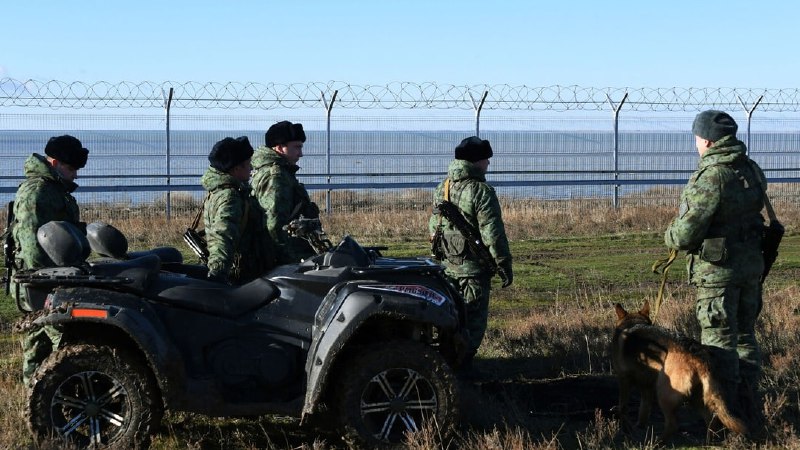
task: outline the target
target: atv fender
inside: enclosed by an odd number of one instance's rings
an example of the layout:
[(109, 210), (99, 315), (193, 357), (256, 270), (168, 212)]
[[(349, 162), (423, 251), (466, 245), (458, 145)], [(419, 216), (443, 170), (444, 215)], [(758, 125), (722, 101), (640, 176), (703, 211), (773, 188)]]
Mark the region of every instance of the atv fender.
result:
[(303, 415), (313, 413), (329, 380), (331, 368), (356, 332), (362, 327), (375, 320), (390, 320), (432, 325), (442, 330), (459, 330), (459, 316), (453, 301), (437, 291), (419, 286), (414, 286), (424, 290), (414, 293), (405, 293), (393, 292), (386, 287), (399, 286), (374, 283), (350, 282), (334, 289), (320, 306), (315, 323), (309, 355), (306, 362), (307, 384)]
[(57, 327), (67, 339), (85, 339), (104, 342), (104, 339), (120, 333), (108, 333), (110, 327), (125, 335), (144, 357), (162, 393), (165, 403), (169, 405), (169, 399), (180, 395), (181, 385), (175, 381), (185, 379), (185, 375), (181, 357), (176, 348), (163, 338), (169, 334), (150, 306), (139, 297), (130, 294), (100, 289), (79, 287), (75, 288), (57, 289), (50, 296), (52, 307), (34, 321), (34, 326), (52, 325)]

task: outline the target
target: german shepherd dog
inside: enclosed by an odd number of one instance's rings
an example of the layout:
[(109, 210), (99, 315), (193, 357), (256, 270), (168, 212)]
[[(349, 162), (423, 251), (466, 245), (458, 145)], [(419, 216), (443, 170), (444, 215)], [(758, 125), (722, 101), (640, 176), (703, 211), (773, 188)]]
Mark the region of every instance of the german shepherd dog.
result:
[(636, 426), (645, 426), (649, 418), (653, 402), (657, 400), (665, 419), (664, 430), (660, 441), (667, 442), (677, 430), (677, 410), (686, 401), (701, 413), (709, 429), (716, 424), (715, 418), (731, 431), (747, 436), (748, 429), (744, 422), (733, 414), (725, 390), (713, 371), (708, 348), (692, 339), (672, 333), (663, 328), (653, 325), (649, 315), (649, 305), (646, 301), (641, 310), (630, 314), (618, 303), (614, 306), (618, 318), (613, 335), (611, 352), (612, 368), (619, 381), (619, 418), (624, 427), (628, 427), (628, 405), (632, 388), (638, 388), (641, 393), (641, 402)]

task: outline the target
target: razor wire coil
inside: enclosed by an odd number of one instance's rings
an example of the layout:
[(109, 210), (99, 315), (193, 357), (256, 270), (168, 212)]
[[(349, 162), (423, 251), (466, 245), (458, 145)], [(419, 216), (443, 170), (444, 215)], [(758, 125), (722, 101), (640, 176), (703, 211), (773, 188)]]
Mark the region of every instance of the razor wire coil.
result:
[(165, 105), (167, 93), (173, 88), (172, 107), (192, 109), (294, 109), (320, 106), (336, 94), (336, 108), (356, 109), (478, 109), (482, 97), (486, 95), (482, 108), (493, 110), (529, 110), (552, 111), (587, 110), (611, 110), (625, 98), (624, 109), (637, 111), (695, 111), (707, 108), (727, 109), (752, 108), (757, 101), (759, 111), (782, 112), (796, 112), (800, 110), (800, 89), (734, 88), (599, 88), (559, 85), (539, 87), (503, 85), (456, 85), (427, 82), (394, 82), (383, 85), (355, 85), (337, 81), (284, 84), (249, 82), (135, 82), (127, 81), (115, 82), (47, 81), (0, 78), (0, 106), (40, 107), (86, 109), (111, 108), (160, 108)]

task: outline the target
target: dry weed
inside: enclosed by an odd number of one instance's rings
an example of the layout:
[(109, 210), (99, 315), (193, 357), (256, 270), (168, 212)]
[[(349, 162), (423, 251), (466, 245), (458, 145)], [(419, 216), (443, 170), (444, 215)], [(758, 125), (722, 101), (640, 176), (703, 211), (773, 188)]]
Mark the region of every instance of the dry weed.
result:
[(614, 439), (619, 433), (619, 422), (614, 419), (605, 417), (602, 411), (596, 409), (594, 419), (584, 431), (577, 433), (577, 439), (579, 448), (589, 450), (615, 448), (619, 447)]
[[(615, 209), (608, 199), (581, 199), (551, 200), (531, 198), (501, 198), (504, 222), (510, 240), (523, 240), (540, 237), (610, 234), (633, 232), (661, 232), (674, 215), (680, 191), (680, 187), (658, 187), (642, 193), (622, 198), (620, 208)], [(334, 191), (330, 193), (332, 213), (323, 215), (323, 224), (330, 236), (337, 238), (350, 233), (363, 242), (420, 241), (428, 242), (428, 222), (432, 206), (432, 194), (430, 190), (410, 189), (401, 191), (370, 190), (360, 191)], [(171, 197), (171, 216), (168, 221), (165, 214), (165, 197), (149, 204), (82, 204), (82, 219), (88, 222), (101, 220), (112, 224), (123, 230), (131, 241), (130, 247), (137, 250), (147, 247), (180, 244), (182, 234), (202, 205), (203, 196), (188, 193), (172, 192)], [(769, 188), (775, 197), (773, 202), (782, 221), (791, 231), (794, 223), (800, 223), (800, 205), (790, 199), (796, 198), (792, 185), (776, 185)], [(317, 191), (312, 193), (312, 199), (325, 210), (327, 192)], [(5, 211), (0, 211), (0, 222), (4, 222)]]
[(489, 431), (481, 433), (472, 432), (467, 435), (460, 444), (458, 448), (477, 450), (552, 450), (560, 448), (556, 434), (548, 438), (543, 438), (541, 442), (534, 440), (528, 431), (520, 427), (506, 428), (499, 429), (496, 427)]

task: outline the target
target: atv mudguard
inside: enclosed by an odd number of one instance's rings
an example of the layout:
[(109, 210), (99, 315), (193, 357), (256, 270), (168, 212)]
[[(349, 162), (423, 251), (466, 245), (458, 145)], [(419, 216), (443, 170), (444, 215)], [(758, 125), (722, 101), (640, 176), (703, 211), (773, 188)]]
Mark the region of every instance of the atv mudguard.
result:
[[(180, 397), (183, 388), (174, 381), (185, 379), (184, 367), (179, 351), (163, 338), (169, 334), (148, 303), (134, 295), (101, 289), (82, 287), (55, 289), (49, 298), (54, 308), (48, 310), (33, 322), (34, 326), (52, 325), (61, 331), (66, 340), (87, 338), (92, 342), (104, 343), (103, 327), (113, 328), (125, 335), (144, 356), (160, 388), (166, 407), (171, 404), (170, 399)], [(90, 323), (95, 327), (86, 327)]]
[(371, 321), (385, 319), (432, 325), (442, 330), (459, 330), (459, 316), (455, 304), (448, 298), (443, 295), (435, 296), (438, 292), (428, 288), (429, 296), (424, 293), (417, 295), (389, 291), (387, 283), (374, 283), (361, 280), (343, 283), (332, 290), (320, 306), (316, 317), (310, 350), (306, 362), (307, 384), (303, 415), (313, 413), (330, 378), (330, 372), (335, 362), (356, 332)]

